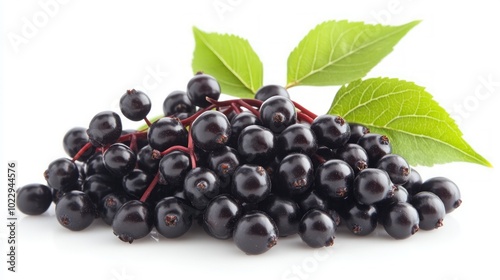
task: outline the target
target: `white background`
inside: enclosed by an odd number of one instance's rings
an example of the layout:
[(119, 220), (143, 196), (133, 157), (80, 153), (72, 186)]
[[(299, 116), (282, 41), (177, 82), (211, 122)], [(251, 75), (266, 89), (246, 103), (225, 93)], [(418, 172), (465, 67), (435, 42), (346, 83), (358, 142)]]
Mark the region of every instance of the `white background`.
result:
[[(498, 38), (499, 16), (496, 1), (407, 1), (403, 0), (327, 1), (260, 1), (238, 0), (172, 1), (2, 1), (1, 42), (1, 102), (2, 106), (1, 161), (4, 171), (0, 171), (4, 186), (7, 160), (18, 161), (18, 185), (44, 181), (42, 174), (49, 162), (65, 155), (61, 144), (64, 133), (73, 126), (86, 126), (95, 113), (105, 110), (118, 110), (117, 101), (127, 88), (146, 90), (153, 102), (152, 114), (160, 113), (164, 97), (171, 91), (184, 88), (191, 75), (191, 61), (194, 45), (192, 25), (211, 32), (229, 32), (247, 38), (264, 63), (264, 83), (286, 83), (286, 61), (289, 53), (309, 30), (324, 20), (339, 19), (398, 25), (417, 19), (424, 20), (396, 46), (394, 51), (369, 73), (368, 77), (388, 76), (409, 80), (426, 87), (457, 120), (467, 141), (496, 167), (500, 165), (497, 125), (500, 87), (500, 44)], [(61, 227), (55, 219), (53, 206), (43, 216), (27, 217), (21, 214), (18, 223), (18, 273), (7, 272), (6, 261), (7, 227), (1, 226), (0, 268), (6, 279), (101, 279), (112, 280), (197, 278), (216, 277), (220, 279), (363, 279), (438, 279), (442, 280), (491, 279), (498, 277), (499, 224), (498, 200), (500, 196), (497, 170), (467, 163), (454, 163), (418, 169), (424, 178), (441, 175), (449, 177), (461, 187), (464, 204), (459, 209), (446, 217), (444, 227), (432, 232), (421, 231), (408, 240), (396, 241), (378, 233), (360, 239), (343, 232), (339, 233), (334, 247), (327, 249), (311, 249), (302, 244), (298, 237), (280, 240), (277, 246), (264, 255), (246, 256), (229, 241), (216, 241), (197, 229), (179, 240), (145, 238), (130, 245), (119, 241), (106, 226), (98, 222), (82, 232), (71, 232)], [(298, 87), (290, 90), (292, 97), (317, 113), (327, 111), (337, 87)], [(6, 187), (1, 188), (1, 218), (6, 211)], [(126, 122), (126, 127), (135, 128), (137, 124)], [(56, 3), (48, 8), (43, 3)]]

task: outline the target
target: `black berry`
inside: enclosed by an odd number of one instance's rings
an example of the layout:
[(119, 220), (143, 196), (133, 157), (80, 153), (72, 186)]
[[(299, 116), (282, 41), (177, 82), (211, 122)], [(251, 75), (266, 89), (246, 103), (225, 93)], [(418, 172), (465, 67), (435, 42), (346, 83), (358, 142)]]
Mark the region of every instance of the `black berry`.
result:
[(233, 234), (233, 239), (237, 247), (247, 254), (252, 255), (261, 254), (267, 251), (277, 244), (278, 238), (279, 237), (278, 230), (275, 224), (269, 216), (263, 212), (255, 211), (244, 215), (240, 218), (235, 227)]
[(49, 187), (41, 184), (28, 184), (16, 190), (16, 205), (19, 210), (23, 213), (29, 215), (39, 215), (45, 212), (50, 206), (52, 202), (52, 193)]

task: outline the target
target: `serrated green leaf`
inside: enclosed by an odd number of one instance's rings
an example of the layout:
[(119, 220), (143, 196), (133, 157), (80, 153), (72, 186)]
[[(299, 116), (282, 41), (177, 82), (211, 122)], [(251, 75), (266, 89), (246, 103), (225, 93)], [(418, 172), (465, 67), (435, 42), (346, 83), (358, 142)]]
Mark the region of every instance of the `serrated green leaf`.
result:
[(389, 53), (393, 50), (394, 45), (410, 30), (420, 22), (415, 21), (399, 26), (387, 26), (366, 24), (362, 22), (334, 21), (328, 21), (320, 24), (307, 34), (289, 56), (287, 66), (287, 88), (298, 85), (310, 85), (317, 86), (340, 85), (362, 78)]
[(410, 164), (430, 166), (437, 164), (458, 161), (468, 162), (491, 166), (487, 160), (473, 150), (471, 146), (462, 138), (462, 134), (455, 122), (443, 108), (435, 101), (430, 93), (426, 92), (424, 88), (413, 83), (397, 79), (381, 78), (359, 80), (342, 87), (337, 94), (328, 113), (342, 116), (349, 122), (356, 122), (368, 126), (373, 132), (387, 135), (391, 140), (394, 153), (402, 155)]
[(247, 40), (241, 38), (236, 36), (227, 34), (209, 33), (204, 32), (193, 26), (195, 42), (195, 47), (192, 65), (193, 72), (203, 71), (205, 73), (213, 76), (217, 79), (221, 86), (222, 92), (242, 98), (253, 98), (255, 93), (263, 84), (263, 65), (259, 58), (250, 45)]

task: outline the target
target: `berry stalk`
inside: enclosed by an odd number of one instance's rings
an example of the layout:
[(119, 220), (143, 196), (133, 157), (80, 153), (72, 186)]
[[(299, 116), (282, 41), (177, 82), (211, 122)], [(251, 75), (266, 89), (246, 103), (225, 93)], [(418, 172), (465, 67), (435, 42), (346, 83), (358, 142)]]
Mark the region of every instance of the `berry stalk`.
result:
[(143, 194), (140, 199), (141, 202), (145, 202), (149, 197), (151, 193), (154, 189), (158, 182), (160, 177), (160, 173), (158, 171), (157, 173), (149, 185), (146, 190)]

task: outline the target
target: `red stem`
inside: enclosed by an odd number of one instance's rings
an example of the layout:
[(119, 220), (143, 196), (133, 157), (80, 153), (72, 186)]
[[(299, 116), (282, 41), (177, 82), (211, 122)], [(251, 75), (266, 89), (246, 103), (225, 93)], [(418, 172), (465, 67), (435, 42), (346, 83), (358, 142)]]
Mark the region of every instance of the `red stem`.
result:
[(173, 151), (181, 151), (189, 154), (190, 153), (189, 148), (187, 148), (183, 146), (179, 145), (175, 145), (167, 149), (162, 152), (161, 153), (162, 156), (167, 154)]
[[(137, 132), (131, 133), (123, 135), (118, 138), (116, 142), (122, 143), (123, 142), (127, 141), (131, 141), (131, 143), (130, 148), (133, 149), (133, 140), (141, 139), (145, 139), (147, 136), (147, 131), (139, 131)], [(93, 145), (89, 142), (82, 147), (72, 159), (73, 163), (74, 162), (80, 158), (80, 157)], [(110, 146), (108, 145), (104, 147), (97, 147), (97, 151), (99, 152), (99, 151), (103, 152)]]
[(85, 144), (77, 153), (72, 159), (72, 162), (74, 162), (80, 158), (91, 146), (92, 148), (92, 144), (89, 142)]
[(260, 119), (260, 115), (259, 111), (246, 102), (242, 99), (238, 100), (236, 102), (243, 107), (244, 107), (254, 114), (258, 119)]
[(146, 116), (144, 119), (144, 120), (146, 123), (149, 128), (152, 124)]
[[(224, 115), (228, 116), (230, 113), (234, 111), (232, 107), (227, 107), (226, 109), (225, 107), (223, 111), (221, 111)], [(220, 107), (219, 109), (221, 109)]]
[(158, 183), (160, 174), (159, 171), (155, 176), (150, 184), (146, 190), (143, 194), (140, 199), (141, 202), (145, 202), (148, 198), (156, 185)]
[(196, 113), (189, 117), (185, 119), (181, 120), (182, 125), (186, 126), (191, 124), (197, 117), (206, 111), (211, 110), (218, 107), (212, 104), (212, 105), (209, 106), (203, 109), (196, 112)]
[(317, 118), (317, 115), (312, 112), (304, 107), (298, 103), (294, 101), (292, 101), (295, 107), (300, 110), (300, 111), (304, 113), (309, 117), (313, 119), (313, 120)]
[(197, 159), (195, 154), (193, 141), (192, 137), (191, 130), (189, 130), (188, 139), (188, 147), (191, 163), (191, 167), (192, 169), (196, 168), (197, 164)]
[(256, 99), (240, 99), (243, 101), (248, 104), (252, 106), (257, 107), (257, 110), (262, 105), (263, 101)]
[(234, 99), (222, 101), (215, 100), (210, 98), (207, 98), (207, 101), (218, 107), (222, 107), (231, 106), (232, 103), (238, 103), (241, 101), (242, 101), (251, 106), (257, 107), (257, 110), (261, 106), (263, 102), (261, 100), (255, 99)]
[(319, 163), (322, 164), (326, 162), (326, 160), (321, 156), (315, 153), (314, 156)]
[(233, 103), (231, 103), (231, 107), (236, 114), (240, 114), (242, 112), (240, 108)]
[(299, 121), (304, 121), (310, 124), (314, 121), (313, 119), (303, 112), (302, 111), (298, 111), (297, 114)]
[(116, 142), (121, 142), (130, 141), (132, 138), (132, 136), (135, 136), (137, 140), (138, 139), (145, 139), (147, 136), (147, 131), (137, 131), (139, 132), (135, 132), (127, 134), (120, 136)]
[(129, 147), (130, 147), (130, 148), (133, 152), (137, 154), (137, 138), (135, 134), (132, 134)]

